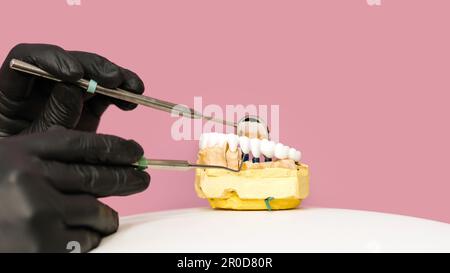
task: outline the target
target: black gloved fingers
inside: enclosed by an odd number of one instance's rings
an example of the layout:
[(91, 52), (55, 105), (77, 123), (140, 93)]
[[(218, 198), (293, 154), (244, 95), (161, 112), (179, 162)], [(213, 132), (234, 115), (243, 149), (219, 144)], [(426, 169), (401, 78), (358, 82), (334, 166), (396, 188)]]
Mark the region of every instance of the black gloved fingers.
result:
[[(127, 69), (121, 67), (113, 63), (107, 59), (96, 54), (86, 52), (72, 51), (71, 53), (80, 63), (83, 67), (86, 79), (92, 79), (96, 81), (102, 86), (110, 88), (121, 88), (136, 94), (142, 94), (145, 88), (142, 80), (137, 75), (137, 74)], [(138, 105), (127, 102), (111, 98), (107, 100), (116, 105), (123, 110), (133, 110)], [(98, 97), (103, 97), (103, 95), (99, 95)]]
[(121, 68), (104, 57), (96, 54), (92, 53), (77, 51), (70, 51), (69, 53), (80, 63), (83, 68), (84, 73), (84, 77), (88, 80), (95, 80), (100, 85), (109, 88), (116, 88), (120, 86), (123, 82), (124, 78), (121, 71)]
[(83, 90), (77, 86), (60, 83), (57, 83), (54, 87), (48, 100), (43, 110), (28, 128), (22, 132), (26, 134), (46, 131), (51, 127), (56, 125), (71, 129), (73, 129), (77, 125), (82, 112), (84, 103), (83, 96)]
[(143, 191), (148, 188), (150, 181), (150, 176), (145, 172), (137, 170), (132, 167), (108, 166), (73, 164), (68, 164), (52, 161), (46, 161), (42, 163), (45, 175), (52, 184), (54, 188), (63, 193), (76, 194), (84, 193), (93, 195), (97, 197), (118, 196), (124, 196), (129, 195)]
[(129, 91), (137, 94), (141, 94), (145, 92), (145, 87), (144, 83), (140, 77), (134, 72), (125, 68), (122, 68), (122, 73), (124, 76), (124, 81), (122, 85), (119, 87)]
[(30, 126), (30, 122), (26, 120), (20, 119), (12, 119), (0, 113), (0, 139), (4, 137), (8, 137), (12, 135), (15, 135), (21, 132)]
[(58, 246), (56, 250), (51, 252), (76, 253), (85, 253), (97, 247), (100, 243), (102, 238), (100, 234), (94, 231), (87, 228), (68, 228), (58, 237), (63, 237), (56, 242), (62, 242)]
[[(29, 170), (15, 170), (8, 174), (8, 180), (1, 184), (0, 197), (3, 203), (0, 209), (0, 222), (2, 225), (2, 232), (7, 232), (0, 235), (0, 250), (9, 251), (32, 252), (67, 252), (68, 243), (74, 241), (79, 243), (81, 252), (85, 252), (97, 246), (100, 241), (100, 234), (89, 228), (79, 228), (72, 230), (66, 226), (66, 222), (72, 222), (71, 220), (67, 221), (67, 216), (69, 212), (66, 211), (65, 206), (72, 206), (67, 201), (66, 196), (55, 190), (38, 171), (33, 169)], [(88, 207), (85, 209), (92, 209), (88, 201)], [(113, 230), (110, 227), (107, 231)], [(75, 215), (74, 218), (79, 217)], [(78, 203), (79, 206), (83, 205)]]
[(104, 113), (111, 103), (111, 101), (106, 96), (98, 95), (93, 98), (88, 100), (84, 102), (83, 110), (78, 124), (75, 129), (80, 131), (93, 132), (97, 130), (102, 114)]
[(113, 209), (99, 201), (95, 197), (88, 195), (67, 195), (63, 197), (64, 203), (64, 222), (67, 227), (74, 228), (88, 228), (93, 230), (102, 235), (109, 235), (117, 231), (119, 224), (118, 214)]
[(0, 81), (0, 89), (7, 98), (14, 100), (20, 100), (26, 98), (29, 94), (30, 88), (33, 78), (29, 75), (9, 69), (10, 61), (14, 58), (24, 61), (36, 66), (65, 81), (74, 82), (82, 78), (84, 73), (81, 65), (76, 59), (63, 49), (55, 45), (39, 44), (19, 44), (12, 49), (4, 62), (0, 71), (0, 77), (3, 81)]
[[(145, 90), (145, 86), (141, 78), (135, 73), (134, 72), (124, 68), (122, 68), (122, 73), (124, 76), (124, 81), (121, 86), (118, 87), (136, 94), (143, 94)], [(131, 103), (115, 99), (112, 99), (113, 103), (119, 107), (121, 109), (127, 111), (135, 109), (138, 105)]]
[(30, 137), (25, 136), (13, 138), (12, 142), (18, 142), (30, 153), (44, 160), (88, 164), (111, 165), (129, 165), (138, 161), (143, 155), (143, 149), (139, 144), (132, 140), (126, 140), (116, 136), (97, 134), (64, 129), (60, 127), (52, 127), (44, 134), (37, 134)]

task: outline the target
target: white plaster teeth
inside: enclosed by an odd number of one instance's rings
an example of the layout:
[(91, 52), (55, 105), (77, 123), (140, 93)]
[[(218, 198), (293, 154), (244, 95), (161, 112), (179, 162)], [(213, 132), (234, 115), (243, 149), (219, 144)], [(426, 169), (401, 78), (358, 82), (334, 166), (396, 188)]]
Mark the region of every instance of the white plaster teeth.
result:
[(294, 158), (296, 155), (296, 149), (294, 148), (290, 148), (288, 152), (288, 158), (294, 160)]
[(256, 138), (252, 138), (251, 140), (250, 138), (250, 149), (252, 154), (254, 158), (259, 158), (261, 155), (260, 145), (261, 141), (260, 140)]
[(207, 148), (208, 136), (210, 135), (205, 133), (200, 136), (199, 142), (199, 146), (200, 150)]
[(217, 144), (221, 147), (225, 145), (226, 145), (227, 141), (227, 138), (225, 134), (223, 134), (219, 133), (217, 136)]
[(218, 143), (218, 134), (216, 133), (209, 133), (208, 137), (207, 138), (207, 147), (213, 147), (217, 145)]
[(279, 143), (275, 145), (275, 150), (274, 154), (276, 158), (281, 159), (288, 159), (289, 147), (284, 145), (280, 143)]
[(289, 155), (289, 153), (290, 147), (285, 145), (283, 147), (283, 152), (282, 154), (284, 158), (282, 159), (288, 159)]
[(266, 140), (268, 139), (263, 139), (261, 142), (261, 152), (264, 156), (266, 158), (272, 158), (274, 157), (275, 149), (275, 143), (272, 141)]
[(251, 123), (249, 122), (245, 122), (240, 124), (239, 123), (237, 131), (239, 136), (242, 136), (247, 135), (253, 138), (254, 137), (258, 136), (263, 138), (267, 138), (269, 137), (267, 129), (264, 125), (259, 123), (253, 122)]
[(254, 162), (259, 162), (259, 158), (263, 155), (267, 161), (271, 161), (276, 158), (282, 160), (287, 158), (299, 163), (302, 157), (302, 153), (294, 148), (284, 145), (281, 143), (276, 143), (267, 139), (249, 138), (246, 136), (240, 136), (233, 134), (209, 133), (205, 133), (200, 136), (199, 143), (199, 148), (204, 149), (210, 147), (219, 146), (221, 147), (228, 144), (230, 151), (235, 152), (237, 151), (239, 146), (243, 154), (247, 156), (247, 161), (250, 153), (253, 155)]
[(227, 141), (227, 138), (225, 134), (217, 133), (206, 133), (201, 135), (199, 145), (201, 149), (209, 147), (219, 146), (223, 146), (226, 145)]
[(296, 162), (299, 162), (301, 159), (301, 152), (293, 148), (289, 149), (288, 157)]
[(226, 137), (227, 143), (228, 141), (229, 148), (232, 152), (236, 152), (239, 144), (239, 137), (237, 135), (231, 134), (227, 134)]
[(244, 154), (249, 154), (250, 150), (250, 140), (249, 138), (245, 136), (241, 136), (239, 139), (239, 144), (241, 149)]
[(278, 143), (275, 145), (274, 154), (277, 158), (280, 158), (282, 155), (283, 151), (283, 147), (284, 145), (280, 143)]

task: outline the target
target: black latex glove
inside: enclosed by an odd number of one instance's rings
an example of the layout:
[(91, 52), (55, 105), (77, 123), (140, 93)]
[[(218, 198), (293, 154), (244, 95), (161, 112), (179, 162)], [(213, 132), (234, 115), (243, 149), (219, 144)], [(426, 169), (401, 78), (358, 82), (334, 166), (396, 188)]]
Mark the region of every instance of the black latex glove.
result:
[(114, 210), (100, 202), (95, 198), (116, 195), (128, 195), (145, 190), (149, 186), (150, 176), (146, 173), (129, 166), (143, 156), (143, 150), (137, 143), (112, 136), (68, 130), (61, 128), (52, 128), (45, 133), (16, 136), (0, 140), (0, 251), (15, 252), (70, 252), (66, 249), (69, 242), (79, 242), (82, 253), (97, 247), (102, 237), (114, 233), (118, 227), (118, 216)]
[(60, 125), (66, 128), (87, 131), (96, 131), (100, 118), (108, 106), (113, 103), (123, 110), (133, 110), (137, 105), (108, 98), (100, 94), (92, 95), (75, 85), (58, 83), (12, 70), (9, 67), (10, 60), (14, 58), (30, 63), (44, 70), (65, 81), (74, 82), (82, 78), (96, 80), (100, 85), (110, 88), (122, 88), (141, 95), (144, 91), (144, 85), (142, 81), (135, 73), (114, 64), (105, 58), (95, 54), (83, 52), (66, 51), (59, 47), (53, 45), (33, 44), (20, 44), (12, 49), (5, 61), (0, 71), (0, 137), (10, 136), (12, 135), (45, 131), (53, 125)]

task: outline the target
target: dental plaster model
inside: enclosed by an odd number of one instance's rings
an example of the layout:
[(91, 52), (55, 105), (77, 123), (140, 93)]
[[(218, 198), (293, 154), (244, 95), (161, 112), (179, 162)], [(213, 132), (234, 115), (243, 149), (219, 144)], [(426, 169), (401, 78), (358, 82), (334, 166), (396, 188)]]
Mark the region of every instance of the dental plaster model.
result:
[[(196, 174), (195, 188), (199, 197), (208, 199), (212, 208), (238, 210), (269, 210), (292, 209), (298, 207), (303, 199), (309, 195), (309, 171), (308, 166), (300, 163), (302, 152), (279, 143), (267, 140), (267, 134), (261, 133), (250, 134), (238, 129), (238, 133), (243, 135), (208, 133), (201, 136), (199, 146), (198, 163), (225, 166), (237, 170), (242, 162), (242, 170), (238, 173), (223, 170), (211, 169), (197, 169)], [(253, 158), (250, 162), (250, 154)]]

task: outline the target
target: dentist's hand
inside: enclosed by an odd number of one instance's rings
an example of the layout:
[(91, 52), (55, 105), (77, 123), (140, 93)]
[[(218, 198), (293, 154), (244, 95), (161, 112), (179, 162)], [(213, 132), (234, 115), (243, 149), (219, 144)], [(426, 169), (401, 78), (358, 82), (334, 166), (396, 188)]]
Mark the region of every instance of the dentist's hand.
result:
[(45, 133), (17, 136), (0, 140), (0, 252), (68, 252), (68, 242), (78, 242), (83, 253), (97, 247), (102, 237), (115, 232), (118, 227), (118, 217), (116, 212), (106, 205), (98, 201), (96, 197), (133, 194), (144, 190), (149, 186), (150, 175), (129, 166), (142, 156), (143, 150), (137, 143), (112, 136), (68, 130), (60, 128), (52, 128)]
[(0, 137), (45, 131), (53, 125), (59, 125), (71, 129), (76, 129), (86, 131), (96, 131), (102, 114), (110, 104), (114, 104), (123, 110), (133, 110), (137, 105), (108, 98), (101, 95), (90, 95), (80, 88), (73, 85), (58, 83), (12, 70), (8, 67), (11, 59), (15, 58), (32, 64), (44, 70), (65, 81), (74, 82), (82, 78), (93, 79), (103, 86), (111, 88), (122, 88), (141, 95), (144, 91), (144, 85), (141, 79), (134, 73), (117, 65), (98, 55), (84, 52), (68, 51), (54, 45), (32, 44), (20, 44), (12, 49), (0, 70)]

